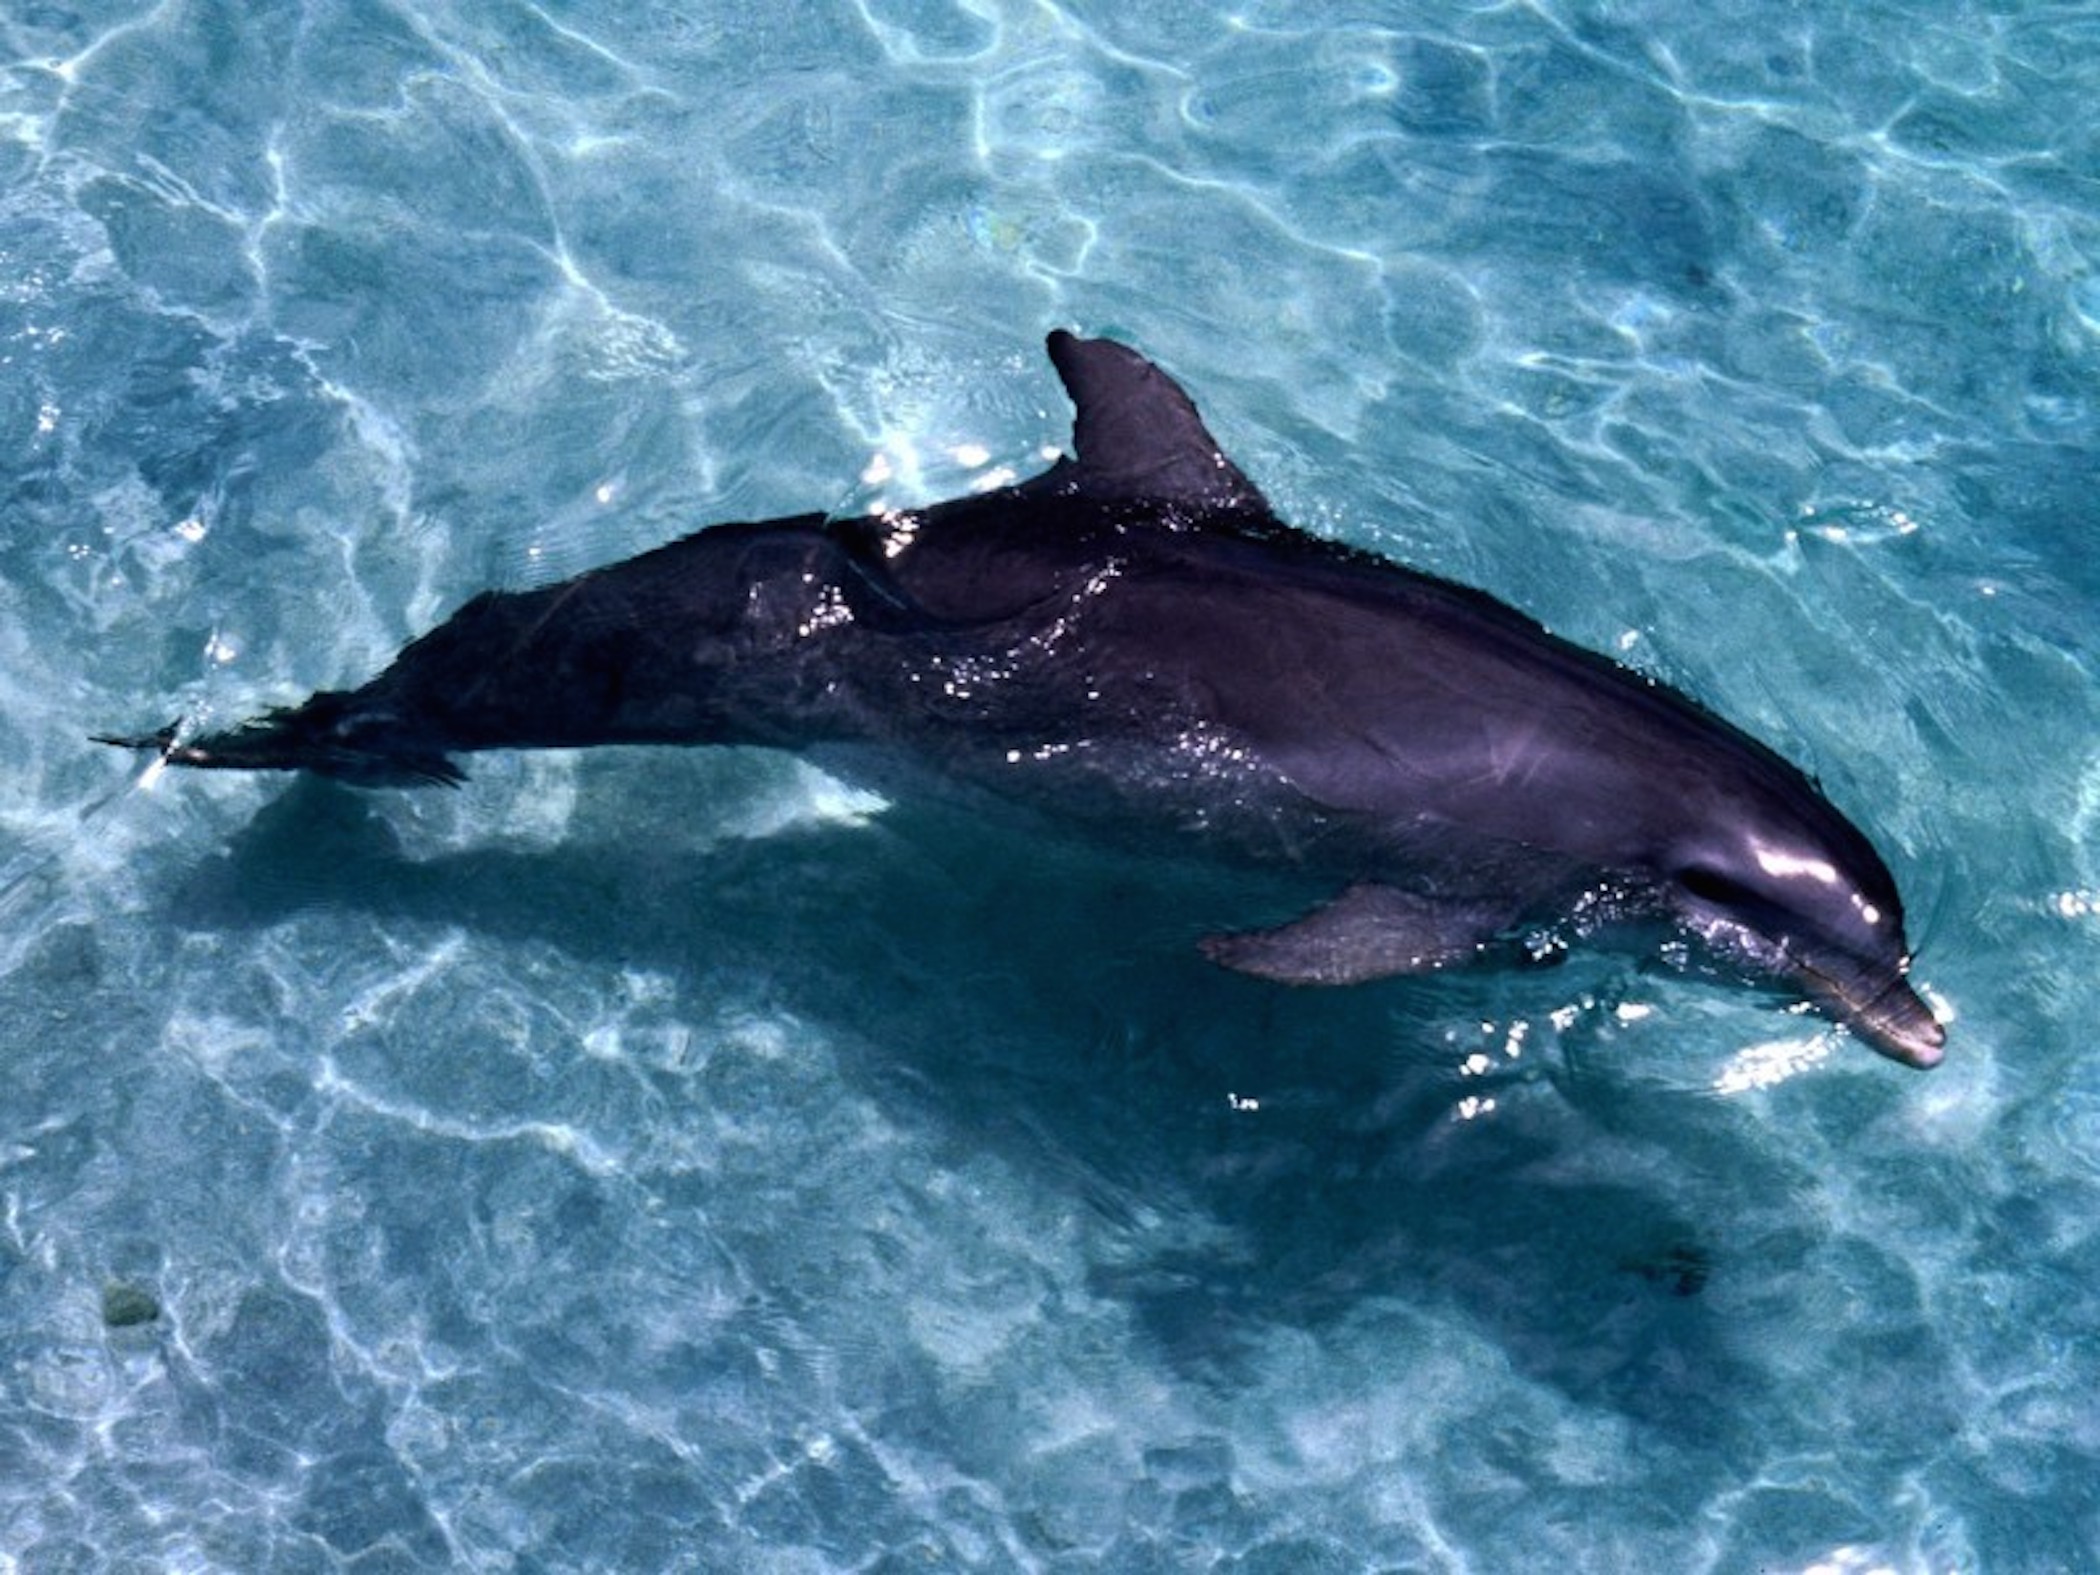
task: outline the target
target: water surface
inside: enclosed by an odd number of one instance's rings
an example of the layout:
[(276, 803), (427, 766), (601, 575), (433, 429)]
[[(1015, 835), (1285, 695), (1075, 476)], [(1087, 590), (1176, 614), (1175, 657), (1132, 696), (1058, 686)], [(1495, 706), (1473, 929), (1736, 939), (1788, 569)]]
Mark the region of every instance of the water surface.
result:
[[(1341, 5), (823, 3), (794, 6), (94, 2), (0, 16), (0, 762), (0, 1569), (2064, 1571), (2100, 1547), (2100, 1075), (2085, 1052), (2100, 996), (2100, 766), (2092, 499), (2100, 493), (2100, 28), (2087, 8)], [(1922, 979), (1953, 1020), (1946, 1066), (1921, 1077), (1755, 995), (1611, 963), (1308, 995), (1215, 973), (1134, 868), (870, 799), (779, 756), (636, 751), (480, 759), (461, 793), (371, 793), (241, 778), (140, 779), (88, 731), (216, 721), (359, 679), (478, 588), (543, 583), (713, 521), (944, 497), (1065, 441), (1069, 413), (1038, 347), (1053, 325), (1122, 335), (1171, 367), (1286, 518), (1479, 585), (1725, 711), (1811, 770), (1884, 849), (1908, 896)]]

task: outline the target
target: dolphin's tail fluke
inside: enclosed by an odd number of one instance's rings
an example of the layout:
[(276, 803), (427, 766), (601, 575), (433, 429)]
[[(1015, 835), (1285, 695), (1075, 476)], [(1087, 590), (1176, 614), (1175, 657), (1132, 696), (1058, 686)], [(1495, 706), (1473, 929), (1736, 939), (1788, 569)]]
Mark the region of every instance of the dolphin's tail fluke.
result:
[(305, 770), (362, 786), (458, 785), (466, 775), (441, 749), (419, 741), (386, 712), (372, 710), (362, 693), (323, 690), (298, 706), (277, 708), (227, 731), (184, 738), (179, 720), (152, 733), (133, 735), (92, 734), (93, 741), (123, 748), (155, 752), (164, 763), (195, 768), (249, 770)]

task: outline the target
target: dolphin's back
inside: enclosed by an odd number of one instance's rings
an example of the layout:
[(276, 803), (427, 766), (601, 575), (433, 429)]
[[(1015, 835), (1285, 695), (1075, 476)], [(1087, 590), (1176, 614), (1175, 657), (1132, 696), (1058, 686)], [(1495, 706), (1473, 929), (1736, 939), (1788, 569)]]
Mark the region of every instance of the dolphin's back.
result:
[[(1685, 698), (1567, 641), (1484, 594), (1308, 538), (1262, 512), (1186, 526), (1167, 511), (1096, 510), (1076, 499), (1020, 531), (1014, 518), (934, 520), (896, 566), (899, 586), (939, 616), (980, 631), (982, 666), (997, 671), (1003, 652), (1068, 645), (1073, 661), (1013, 660), (1024, 682), (1056, 690), (1028, 712), (1061, 718), (1063, 746), (1105, 748), (1128, 730), (1160, 751), (1195, 750), (1219, 756), (1250, 781), (1282, 784), (1320, 810), (1448, 835), (1470, 834), (1569, 854), (1592, 863), (1635, 863), (1727, 792), (1787, 795), (1806, 782), (1777, 756)], [(1012, 694), (986, 695), (984, 725), (1015, 708)], [(916, 692), (945, 698), (946, 690), (912, 675)], [(950, 706), (960, 724), (976, 725), (965, 707)]]

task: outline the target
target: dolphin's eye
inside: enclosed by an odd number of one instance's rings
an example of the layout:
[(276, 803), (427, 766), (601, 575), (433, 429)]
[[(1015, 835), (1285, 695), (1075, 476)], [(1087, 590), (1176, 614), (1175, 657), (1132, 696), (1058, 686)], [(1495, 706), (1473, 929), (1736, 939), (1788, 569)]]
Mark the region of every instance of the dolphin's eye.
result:
[(1687, 893), (1700, 900), (1728, 907), (1740, 907), (1758, 902), (1758, 895), (1747, 886), (1718, 870), (1705, 866), (1693, 865), (1680, 870), (1677, 875), (1678, 883)]

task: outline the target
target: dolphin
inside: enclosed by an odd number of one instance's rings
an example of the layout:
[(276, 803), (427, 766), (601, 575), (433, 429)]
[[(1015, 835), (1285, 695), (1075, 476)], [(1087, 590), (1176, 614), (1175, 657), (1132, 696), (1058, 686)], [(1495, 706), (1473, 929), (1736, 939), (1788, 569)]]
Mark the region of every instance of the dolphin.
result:
[(366, 786), (459, 783), (456, 755), (481, 750), (630, 744), (755, 745), (802, 752), (850, 775), (931, 779), (1111, 836), (1297, 873), (1327, 897), (1282, 926), (1209, 935), (1200, 949), (1223, 967), (1281, 982), (1343, 985), (1594, 941), (1652, 951), (1802, 999), (1891, 1059), (1922, 1069), (1941, 1060), (1945, 1030), (1912, 985), (1902, 903), (1883, 859), (1803, 772), (1690, 698), (1563, 639), (1493, 597), (1290, 527), (1224, 453), (1182, 388), (1133, 348), (1056, 331), (1046, 348), (1076, 410), (1071, 452), (1028, 481), (922, 508), (715, 525), (634, 558), (538, 589), (478, 594), (359, 689), (323, 692), (222, 732), (97, 736), (183, 767), (308, 771)]

